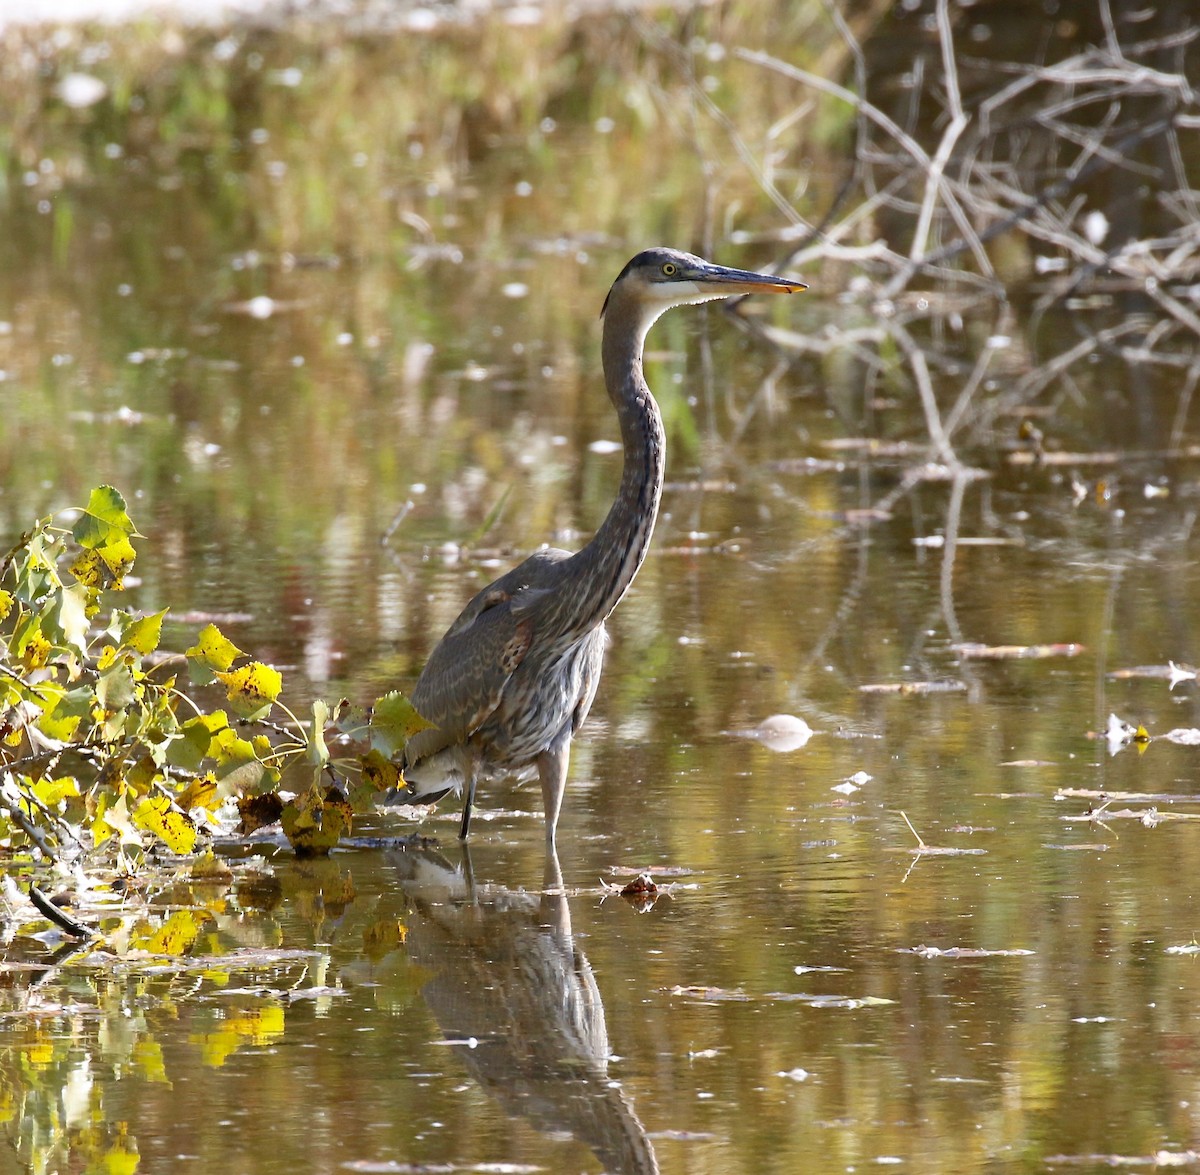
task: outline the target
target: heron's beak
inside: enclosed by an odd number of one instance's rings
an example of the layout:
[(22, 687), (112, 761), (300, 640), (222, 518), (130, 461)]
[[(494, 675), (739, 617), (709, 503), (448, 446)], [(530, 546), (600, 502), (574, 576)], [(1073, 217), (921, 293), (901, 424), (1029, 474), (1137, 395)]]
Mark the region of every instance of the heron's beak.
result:
[(804, 283), (776, 275), (765, 274), (714, 265), (699, 268), (692, 274), (688, 275), (701, 292), (722, 296), (757, 293), (792, 293), (806, 290), (808, 286)]

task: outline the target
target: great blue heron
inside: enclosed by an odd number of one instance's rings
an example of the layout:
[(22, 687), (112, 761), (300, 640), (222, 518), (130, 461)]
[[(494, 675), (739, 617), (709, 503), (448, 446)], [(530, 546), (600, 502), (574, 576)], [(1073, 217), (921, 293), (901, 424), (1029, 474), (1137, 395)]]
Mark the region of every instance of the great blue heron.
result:
[(431, 803), (460, 788), (464, 795), (459, 837), (467, 838), (478, 779), (539, 774), (544, 804), (547, 846), (552, 848), (565, 787), (571, 739), (590, 711), (600, 676), (606, 639), (604, 622), (628, 589), (644, 559), (658, 512), (664, 473), (665, 441), (661, 413), (643, 377), (643, 349), (646, 333), (659, 316), (672, 307), (756, 292), (790, 293), (807, 287), (795, 280), (718, 266), (688, 253), (658, 247), (637, 254), (620, 273), (603, 303), (602, 361), (607, 391), (618, 415), (624, 451), (623, 475), (616, 499), (592, 540), (576, 553), (550, 548), (540, 550), (474, 596), (434, 649), (410, 697), (415, 709), (434, 726), (414, 734), (404, 749), (404, 800)]

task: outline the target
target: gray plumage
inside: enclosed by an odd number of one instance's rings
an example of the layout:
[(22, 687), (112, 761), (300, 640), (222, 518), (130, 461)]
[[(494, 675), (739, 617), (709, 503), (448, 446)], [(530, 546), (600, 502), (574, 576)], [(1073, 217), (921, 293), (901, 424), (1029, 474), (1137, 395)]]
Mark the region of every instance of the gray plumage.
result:
[(577, 554), (552, 548), (539, 551), (475, 595), (434, 649), (411, 696), (415, 709), (434, 726), (411, 737), (404, 753), (405, 799), (430, 803), (452, 790), (465, 792), (460, 836), (466, 838), (477, 780), (510, 775), (540, 777), (546, 816), (546, 840), (552, 846), (565, 786), (571, 740), (588, 715), (598, 685), (607, 638), (603, 624), (628, 589), (644, 559), (657, 517), (663, 482), (665, 443), (661, 414), (642, 374), (644, 337), (655, 320), (670, 307), (752, 292), (793, 292), (807, 287), (788, 279), (719, 267), (689, 254), (661, 248), (642, 252), (625, 265), (603, 305), (602, 361), (607, 389), (618, 416), (624, 453), (623, 475), (617, 497), (593, 539)]

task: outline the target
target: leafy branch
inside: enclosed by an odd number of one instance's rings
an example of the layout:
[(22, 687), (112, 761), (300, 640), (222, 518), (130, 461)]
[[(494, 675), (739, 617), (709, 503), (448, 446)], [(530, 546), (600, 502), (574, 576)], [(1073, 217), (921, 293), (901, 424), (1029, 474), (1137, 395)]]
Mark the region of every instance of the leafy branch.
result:
[[(327, 726), (349, 729), (348, 707), (315, 702), (307, 724), (281, 699), (283, 676), (272, 666), (252, 659), (210, 623), (183, 654), (165, 657), (159, 650), (167, 609), (142, 615), (112, 605), (137, 557), (132, 541), (140, 538), (120, 493), (109, 485), (96, 488), (68, 531), (49, 516), (21, 535), (0, 565), (0, 845), (53, 857), (114, 851), (125, 868), (134, 868), (151, 849), (188, 855), (220, 833), (244, 832), (279, 819), (297, 852), (326, 853), (350, 828), (353, 812), (371, 807), (380, 792), (400, 781), (391, 757), (421, 722), (403, 695), (388, 694), (375, 705), (366, 731), (371, 747), (352, 766), (354, 781), (332, 763), (325, 739)], [(304, 782), (294, 795), (279, 789), (285, 768)], [(225, 689), (222, 707), (207, 709), (201, 701), (215, 686)], [(192, 695), (172, 671), (185, 665)]]

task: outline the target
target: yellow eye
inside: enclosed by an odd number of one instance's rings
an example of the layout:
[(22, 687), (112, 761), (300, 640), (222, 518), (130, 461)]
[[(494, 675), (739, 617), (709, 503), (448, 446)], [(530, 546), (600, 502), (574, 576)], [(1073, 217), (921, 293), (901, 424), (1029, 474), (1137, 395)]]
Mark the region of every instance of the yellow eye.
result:
[(677, 271), (677, 267), (674, 263), (668, 262), (663, 264), (662, 269), (663, 276), (672, 277), (676, 275)]

